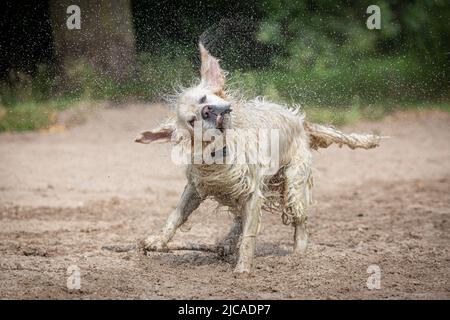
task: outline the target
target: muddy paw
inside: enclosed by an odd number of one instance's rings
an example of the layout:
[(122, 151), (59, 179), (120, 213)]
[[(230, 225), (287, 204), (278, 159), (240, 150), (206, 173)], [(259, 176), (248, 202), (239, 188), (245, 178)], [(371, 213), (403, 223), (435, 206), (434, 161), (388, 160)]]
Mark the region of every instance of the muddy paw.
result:
[(140, 242), (140, 247), (144, 252), (149, 251), (155, 251), (166, 252), (168, 251), (167, 242), (163, 241), (160, 237), (156, 236), (149, 236), (148, 238), (144, 239)]
[(302, 256), (306, 255), (306, 247), (294, 247), (292, 254), (296, 256)]
[(251, 273), (251, 266), (250, 266), (243, 264), (238, 263), (233, 271), (235, 275), (239, 276), (243, 276), (250, 275)]
[(218, 244), (216, 248), (218, 256), (222, 258), (226, 258), (230, 256), (234, 253), (234, 249), (231, 245), (225, 244)]

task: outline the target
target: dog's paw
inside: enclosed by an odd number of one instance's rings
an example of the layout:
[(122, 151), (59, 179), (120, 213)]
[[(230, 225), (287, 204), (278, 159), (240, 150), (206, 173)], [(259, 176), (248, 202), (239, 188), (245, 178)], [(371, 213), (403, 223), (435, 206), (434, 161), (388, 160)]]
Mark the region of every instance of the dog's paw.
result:
[(140, 242), (140, 246), (141, 248), (144, 252), (149, 251), (154, 251), (165, 252), (169, 251), (167, 246), (167, 242), (163, 241), (162, 237), (156, 236), (149, 236), (148, 238), (144, 239)]
[(294, 246), (292, 254), (296, 256), (302, 256), (306, 255), (307, 248), (306, 245), (303, 245), (299, 246)]
[(241, 263), (238, 263), (233, 271), (236, 276), (247, 276), (251, 274), (251, 266), (246, 265)]
[(230, 256), (234, 253), (234, 247), (229, 244), (219, 243), (221, 244), (217, 244), (216, 249), (218, 256), (222, 258), (226, 258)]

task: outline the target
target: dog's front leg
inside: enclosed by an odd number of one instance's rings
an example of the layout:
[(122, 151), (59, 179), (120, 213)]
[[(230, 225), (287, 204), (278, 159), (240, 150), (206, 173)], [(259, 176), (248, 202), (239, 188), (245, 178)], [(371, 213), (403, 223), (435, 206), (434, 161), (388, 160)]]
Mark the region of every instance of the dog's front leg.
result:
[(242, 238), (239, 250), (239, 254), (237, 264), (235, 268), (234, 272), (239, 273), (250, 273), (252, 268), (254, 257), (255, 248), (256, 242), (256, 237), (259, 230), (260, 223), (261, 217), (261, 206), (262, 202), (261, 198), (257, 195), (253, 194), (250, 199), (247, 203), (244, 209), (243, 216), (243, 223)]
[(167, 244), (173, 237), (177, 229), (187, 220), (189, 216), (200, 204), (202, 200), (194, 186), (189, 182), (185, 187), (184, 191), (174, 211), (170, 215), (168, 219), (161, 235), (149, 237), (143, 241), (143, 246), (145, 250), (164, 251), (168, 250)]

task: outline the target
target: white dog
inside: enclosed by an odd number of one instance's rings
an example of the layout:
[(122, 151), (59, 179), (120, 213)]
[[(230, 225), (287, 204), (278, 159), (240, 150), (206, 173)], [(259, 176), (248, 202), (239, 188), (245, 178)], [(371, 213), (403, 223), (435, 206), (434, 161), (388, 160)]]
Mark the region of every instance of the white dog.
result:
[[(142, 132), (134, 141), (142, 143), (149, 143), (155, 141), (171, 141), (184, 146), (184, 151), (195, 151), (187, 158), (191, 160), (187, 167), (187, 184), (176, 208), (171, 214), (162, 233), (157, 236), (151, 236), (143, 241), (143, 247), (147, 250), (165, 251), (171, 248), (167, 245), (179, 227), (186, 222), (190, 214), (207, 198), (212, 198), (220, 204), (229, 208), (234, 217), (234, 222), (228, 234), (215, 248), (225, 255), (238, 249), (238, 256), (235, 273), (251, 272), (254, 254), (256, 238), (260, 225), (262, 209), (277, 211), (281, 214), (283, 222), (294, 226), (294, 252), (305, 252), (307, 244), (306, 210), (311, 201), (311, 190), (313, 183), (311, 168), (312, 162), (311, 149), (328, 146), (333, 143), (345, 144), (352, 148), (370, 148), (378, 146), (380, 137), (373, 135), (345, 134), (333, 128), (305, 122), (303, 116), (296, 110), (260, 99), (245, 101), (235, 99), (225, 91), (225, 72), (219, 67), (219, 61), (215, 58), (200, 44), (201, 64), (201, 81), (197, 86), (183, 91), (176, 100), (176, 115), (154, 130)], [(259, 159), (261, 154), (270, 154), (269, 158)], [(195, 149), (204, 157), (198, 158)], [(195, 141), (200, 136), (200, 145)]]

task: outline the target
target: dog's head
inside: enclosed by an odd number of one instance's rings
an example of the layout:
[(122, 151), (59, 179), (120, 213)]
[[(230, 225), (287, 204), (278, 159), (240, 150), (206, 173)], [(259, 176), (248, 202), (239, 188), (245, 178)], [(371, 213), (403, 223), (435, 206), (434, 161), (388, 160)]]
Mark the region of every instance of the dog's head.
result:
[(193, 129), (195, 122), (201, 124), (202, 128), (206, 130), (211, 129), (217, 129), (221, 130), (229, 128), (231, 124), (231, 104), (224, 93), (225, 73), (220, 67), (218, 59), (210, 55), (208, 51), (200, 43), (201, 69), (201, 83), (195, 87), (188, 89), (181, 94), (177, 102), (177, 114), (178, 124), (189, 130)]
[(197, 86), (187, 89), (179, 95), (175, 103), (176, 107), (176, 118), (151, 131), (144, 131), (136, 138), (135, 142), (145, 143), (149, 143), (157, 140), (170, 141), (176, 130), (188, 132), (192, 136), (194, 132), (194, 128), (200, 128), (204, 131), (213, 129), (222, 132), (226, 129), (231, 128), (231, 103), (225, 94), (224, 88), (225, 80), (225, 72), (221, 68), (219, 64), (219, 60), (211, 55), (200, 42), (199, 46), (201, 61), (201, 81)]

